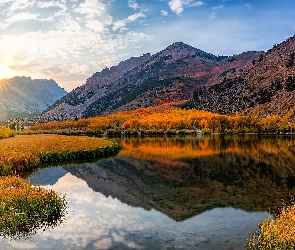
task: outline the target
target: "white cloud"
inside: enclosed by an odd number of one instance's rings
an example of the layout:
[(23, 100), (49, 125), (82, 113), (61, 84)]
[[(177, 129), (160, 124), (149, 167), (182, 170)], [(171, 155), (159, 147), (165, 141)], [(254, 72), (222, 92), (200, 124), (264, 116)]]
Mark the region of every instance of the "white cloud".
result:
[(13, 2), (13, 0), (0, 0), (0, 6), (4, 6), (5, 4)]
[(224, 6), (222, 5), (218, 5), (220, 6), (216, 6), (211, 9), (215, 10), (224, 8)]
[(106, 12), (106, 6), (102, 2), (95, 0), (85, 0), (85, 2), (81, 3), (75, 10), (75, 12), (85, 15), (86, 18), (93, 18), (96, 16), (100, 16)]
[(191, 7), (196, 7), (200, 6), (204, 4), (202, 1), (184, 0), (171, 0), (168, 4), (172, 12), (177, 13), (175, 14), (179, 15), (183, 12), (184, 8)]
[(43, 2), (38, 2), (37, 7), (40, 8), (45, 8), (56, 7), (64, 9), (67, 9), (65, 4), (62, 3), (57, 1), (45, 1)]
[(168, 16), (169, 15), (168, 11), (164, 10), (161, 10), (161, 15), (164, 16)]
[(139, 8), (139, 6), (136, 1), (137, 0), (128, 0), (128, 7), (129, 7), (135, 10)]
[(10, 23), (12, 23), (21, 21), (32, 20), (38, 20), (39, 14), (31, 14), (33, 13), (21, 12), (23, 13), (19, 13), (12, 16), (5, 20), (5, 22)]
[(115, 31), (122, 28), (126, 26), (126, 24), (133, 22), (140, 18), (144, 18), (147, 16), (144, 13), (140, 12), (129, 16), (128, 18), (121, 20), (119, 20), (113, 23), (113, 31)]
[(30, 20), (43, 21), (53, 21), (53, 19), (52, 17), (44, 18), (39, 18), (40, 16), (40, 14), (35, 14), (27, 12), (22, 12), (13, 15), (4, 20), (0, 23), (0, 29), (4, 29), (3, 30), (7, 28), (12, 24), (14, 23), (27, 21)]
[(104, 26), (102, 22), (95, 20), (87, 22), (85, 26), (88, 28), (89, 28), (95, 31), (100, 32), (104, 30)]
[[(17, 10), (24, 9), (35, 6), (36, 0), (16, 0), (14, 1), (9, 1), (12, 3), (9, 8), (9, 15), (13, 15), (11, 14)], [(8, 2), (7, 0), (6, 2)]]

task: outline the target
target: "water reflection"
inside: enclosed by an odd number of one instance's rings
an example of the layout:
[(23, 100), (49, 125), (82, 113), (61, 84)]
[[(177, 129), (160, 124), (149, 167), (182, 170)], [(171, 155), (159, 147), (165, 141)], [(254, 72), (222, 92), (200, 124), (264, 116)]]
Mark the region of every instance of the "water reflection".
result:
[(202, 138), (188, 137), (181, 138), (173, 137), (122, 138), (121, 142), (124, 147), (117, 157), (101, 161), (96, 164), (85, 164), (78, 167), (68, 167), (64, 169), (85, 180), (94, 191), (98, 191), (107, 196), (115, 197), (127, 204), (137, 207), (141, 207), (147, 210), (154, 208), (164, 213), (174, 220), (179, 221), (187, 219), (210, 209), (218, 207), (232, 207), (242, 209), (246, 211), (267, 211), (281, 204), (281, 199), (286, 199), (295, 194), (294, 187), (295, 165), (294, 152), (294, 141), (287, 137), (260, 137), (251, 135), (228, 137), (216, 136)]
[[(30, 177), (31, 183), (40, 183), (59, 192), (66, 193), (71, 213), (67, 217), (67, 223), (60, 228), (41, 233), (34, 238), (34, 242), (26, 242), (31, 249), (49, 248), (56, 249), (180, 249), (241, 249), (247, 237), (257, 229), (258, 223), (268, 210), (272, 210), (285, 199), (294, 194), (295, 158), (295, 142), (289, 137), (278, 136), (274, 137), (266, 136), (262, 137), (250, 135), (238, 136), (214, 136), (205, 137), (160, 137), (120, 138), (123, 148), (118, 156), (97, 162), (42, 170)], [(1, 249), (18, 249), (16, 241), (0, 243)]]
[[(110, 196), (106, 197), (103, 193), (93, 191), (85, 181), (68, 172), (59, 178), (55, 184), (46, 186), (60, 192), (66, 192), (71, 212), (66, 219), (66, 224), (59, 228), (49, 231), (42, 232), (34, 238), (33, 242), (24, 242), (24, 246), (30, 249), (149, 249), (241, 249), (247, 236), (257, 229), (257, 224), (266, 213), (248, 213), (241, 210), (229, 208), (214, 209), (182, 222), (176, 222), (165, 215), (153, 209), (147, 211), (142, 208), (136, 208), (121, 202), (116, 198)], [(0, 244), (1, 249), (18, 249), (20, 243), (16, 241), (10, 241)], [(33, 178), (37, 180), (39, 174), (42, 177), (44, 169)], [(60, 167), (56, 171), (61, 172)]]
[[(112, 160), (125, 162), (119, 166), (128, 165), (125, 169), (130, 176), (134, 175), (149, 187), (153, 187), (150, 194), (141, 182), (137, 187), (142, 192), (140, 196), (149, 195), (149, 203), (176, 220), (181, 220), (215, 207), (230, 206), (248, 211), (266, 211), (270, 208), (274, 209), (276, 205), (281, 204), (281, 199), (287, 199), (290, 195), (294, 196), (295, 157), (294, 152), (295, 141), (291, 137), (246, 135), (242, 136), (221, 136), (216, 135), (197, 139), (193, 137), (178, 138), (174, 137), (132, 138), (122, 140), (123, 149), (118, 157)], [(117, 170), (112, 169), (112, 174)]]

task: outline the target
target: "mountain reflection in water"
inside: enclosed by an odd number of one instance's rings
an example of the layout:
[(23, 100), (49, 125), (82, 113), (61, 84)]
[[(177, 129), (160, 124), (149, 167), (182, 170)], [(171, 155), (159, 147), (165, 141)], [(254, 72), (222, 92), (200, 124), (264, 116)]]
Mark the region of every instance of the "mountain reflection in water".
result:
[[(40, 183), (59, 192), (65, 193), (70, 207), (70, 213), (64, 226), (36, 236), (33, 242), (26, 243), (32, 249), (48, 248), (59, 249), (190, 249), (242, 249), (247, 237), (256, 230), (259, 222), (266, 213), (275, 209), (283, 200), (294, 196), (295, 156), (295, 142), (292, 137), (247, 135), (231, 136), (212, 135), (203, 137), (128, 137), (117, 139), (123, 147), (118, 156), (97, 162), (42, 170), (30, 177), (31, 183)], [(16, 241), (0, 244), (0, 249), (18, 249)]]
[(117, 157), (101, 161), (96, 164), (85, 164), (78, 167), (65, 167), (66, 170), (86, 181), (91, 188), (108, 196), (116, 197), (123, 202), (136, 207), (142, 207), (148, 210), (152, 208), (157, 209), (177, 221), (181, 221), (216, 207), (232, 207), (242, 209), (246, 211), (265, 211), (272, 210), (282, 203), (282, 199), (287, 199), (295, 195), (295, 169), (294, 142), (290, 137), (258, 136), (254, 135), (234, 136), (215, 136), (198, 138), (194, 137), (158, 137), (124, 138), (121, 141), (123, 148)]

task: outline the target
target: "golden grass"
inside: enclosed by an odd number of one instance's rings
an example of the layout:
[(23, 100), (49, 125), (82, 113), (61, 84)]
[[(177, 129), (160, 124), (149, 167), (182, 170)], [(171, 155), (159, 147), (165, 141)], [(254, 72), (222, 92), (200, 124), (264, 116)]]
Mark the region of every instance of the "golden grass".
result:
[(0, 139), (11, 137), (15, 136), (16, 133), (14, 133), (16, 132), (8, 128), (0, 126)]
[(0, 235), (3, 237), (12, 237), (27, 236), (33, 233), (38, 229), (43, 228), (53, 227), (61, 222), (65, 212), (66, 206), (65, 198), (57, 194), (51, 190), (46, 190), (37, 186), (31, 186), (30, 184), (19, 177), (13, 176), (8, 177), (0, 177)]
[(252, 250), (260, 249), (267, 250), (280, 250), (295, 249), (295, 203), (291, 204), (293, 205), (283, 207), (280, 212), (278, 216), (270, 217), (262, 222), (259, 226), (259, 232), (255, 234), (249, 239), (247, 249)]
[(42, 164), (58, 163), (61, 162), (86, 159), (91, 159), (103, 156), (109, 154), (113, 154), (119, 151), (119, 146), (114, 144), (109, 140), (92, 137), (72, 136), (50, 135), (39, 135), (21, 136), (19, 135), (12, 138), (2, 139), (0, 142), (0, 174), (4, 175), (11, 174), (17, 174), (22, 175), (24, 171), (30, 170), (35, 168)]

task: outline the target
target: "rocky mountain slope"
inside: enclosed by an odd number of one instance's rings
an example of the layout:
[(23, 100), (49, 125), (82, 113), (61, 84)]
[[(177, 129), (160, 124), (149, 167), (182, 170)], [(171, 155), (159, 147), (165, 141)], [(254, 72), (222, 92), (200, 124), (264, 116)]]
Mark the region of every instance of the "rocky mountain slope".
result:
[(247, 63), (259, 58), (265, 52), (248, 52), (238, 55), (230, 57), (224, 56), (216, 56), (180, 42), (176, 42), (165, 49), (153, 55), (148, 54), (135, 58), (131, 58), (113, 67), (94, 74), (87, 80), (85, 84), (71, 92), (58, 101), (39, 117), (41, 121), (47, 121), (69, 119), (73, 119), (77, 117), (89, 117), (121, 111), (131, 110), (141, 107), (147, 107), (160, 105), (164, 103), (171, 103), (180, 102), (192, 98), (192, 93), (201, 86), (208, 85), (216, 81), (219, 77), (227, 72), (236, 70), (246, 65)]
[(14, 117), (29, 117), (37, 115), (48, 108), (51, 105), (62, 97), (68, 93), (62, 88), (53, 80), (36, 79), (32, 79), (29, 77), (15, 77), (13, 78), (0, 80), (0, 121), (3, 121), (9, 118)]
[(280, 44), (275, 46), (257, 59), (259, 60), (253, 60), (240, 69), (227, 72), (219, 77), (213, 85), (197, 89), (194, 93), (193, 99), (183, 105), (184, 108), (194, 108), (219, 113), (230, 114), (243, 113), (249, 115), (256, 115), (263, 117), (270, 115), (279, 115), (295, 123), (295, 63), (294, 59), (295, 55), (295, 35)]

